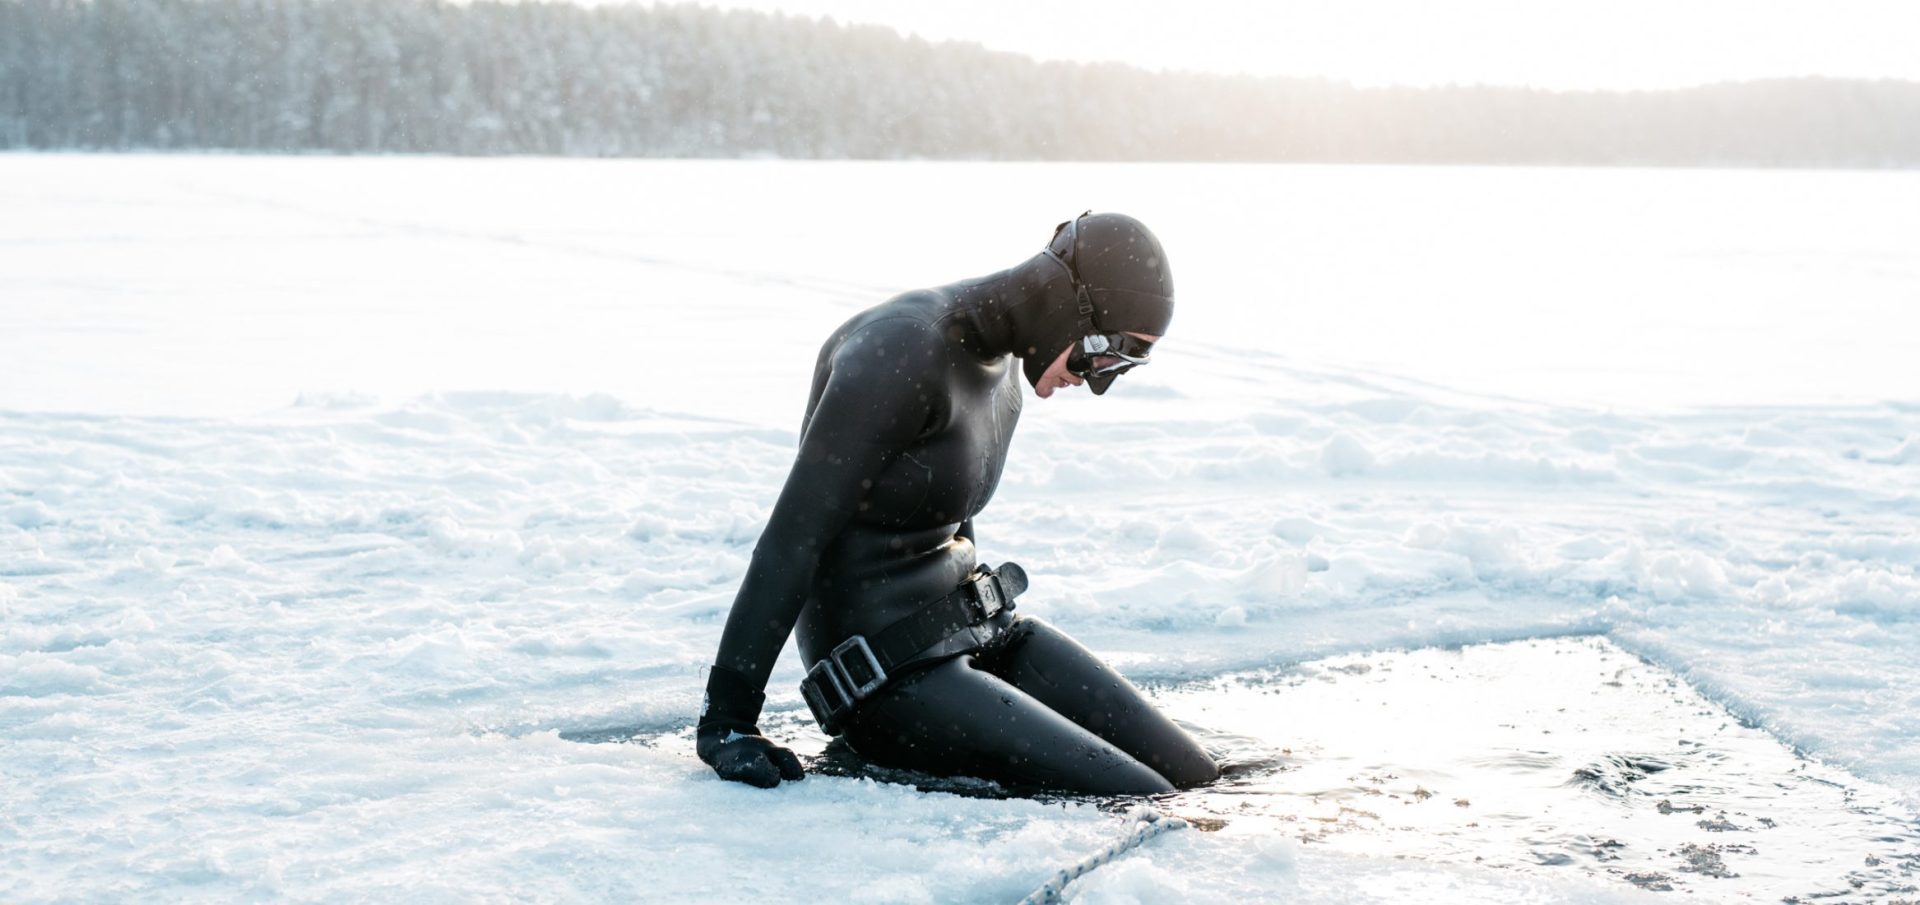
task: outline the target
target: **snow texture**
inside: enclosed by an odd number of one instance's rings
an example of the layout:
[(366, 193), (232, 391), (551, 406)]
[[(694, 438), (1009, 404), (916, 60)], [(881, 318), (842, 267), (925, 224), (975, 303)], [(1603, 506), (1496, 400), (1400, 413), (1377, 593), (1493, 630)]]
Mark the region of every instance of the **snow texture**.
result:
[[(791, 457), (813, 351), (834, 323), (895, 289), (989, 271), (1037, 250), (1052, 223), (1094, 202), (1155, 223), (1181, 272), (1183, 310), (1160, 357), (1102, 398), (1031, 399), (998, 498), (977, 523), (986, 560), (1018, 559), (1036, 580), (1021, 604), (1081, 638), (1141, 683), (1182, 680), (1363, 650), (1598, 632), (1663, 665), (1792, 746), (1920, 799), (1920, 396), (1914, 377), (1920, 175), (1301, 168), (43, 157), (0, 159), (0, 658), (0, 899), (1012, 901), (1120, 833), (1124, 822), (1090, 804), (978, 799), (824, 775), (768, 792), (720, 781), (694, 758), (688, 732), (722, 619)], [(1067, 890), (1088, 903), (1286, 897), (1317, 901), (1637, 901), (1638, 892), (1478, 870), (1327, 855), (1229, 828), (1160, 838)], [(790, 653), (768, 689), (774, 716), (802, 712)], [(642, 741), (586, 745), (561, 736), (615, 728)]]

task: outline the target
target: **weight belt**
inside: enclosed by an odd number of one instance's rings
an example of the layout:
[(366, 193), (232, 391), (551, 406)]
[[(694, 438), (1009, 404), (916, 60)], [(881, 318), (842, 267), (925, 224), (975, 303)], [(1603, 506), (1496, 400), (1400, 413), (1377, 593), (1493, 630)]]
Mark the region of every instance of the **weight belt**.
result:
[(1014, 609), (1014, 598), (1028, 587), (1027, 575), (1017, 563), (1005, 563), (996, 570), (979, 568), (952, 593), (891, 624), (871, 636), (855, 635), (844, 641), (809, 669), (799, 688), (816, 721), (830, 736), (842, 733), (845, 718), (859, 702), (879, 692), (896, 670), (928, 655), (947, 652), (958, 653), (976, 649), (991, 641), (998, 629), (987, 624), (995, 615)]

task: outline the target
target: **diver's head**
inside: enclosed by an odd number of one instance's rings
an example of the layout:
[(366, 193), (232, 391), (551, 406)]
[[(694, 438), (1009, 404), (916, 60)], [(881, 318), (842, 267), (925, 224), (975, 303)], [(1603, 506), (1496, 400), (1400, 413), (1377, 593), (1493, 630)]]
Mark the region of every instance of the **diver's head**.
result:
[[(1137, 356), (1088, 354), (1083, 343), (1075, 343), (1062, 350), (1034, 383), (1037, 397), (1049, 398), (1055, 390), (1090, 383), (1096, 396), (1103, 394), (1114, 378), (1135, 366), (1147, 363), (1145, 352), (1160, 336), (1127, 331), (1120, 334), (1128, 350), (1143, 353)], [(1114, 338), (1098, 334), (1102, 342)]]
[(1124, 214), (1084, 214), (1056, 227), (1055, 234), (1044, 254), (1055, 262), (1066, 279), (1066, 290), (1035, 325), (1022, 368), (1040, 398), (1048, 398), (1056, 388), (1087, 383), (1097, 396), (1121, 373), (1147, 362), (1152, 343), (1163, 335), (1173, 313), (1173, 291), (1170, 273), (1160, 242), (1142, 223)]

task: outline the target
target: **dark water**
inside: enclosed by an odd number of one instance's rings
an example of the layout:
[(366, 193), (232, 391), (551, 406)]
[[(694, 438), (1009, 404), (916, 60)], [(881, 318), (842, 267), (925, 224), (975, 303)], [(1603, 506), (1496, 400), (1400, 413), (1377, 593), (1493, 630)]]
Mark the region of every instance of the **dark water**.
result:
[[(1354, 855), (1485, 866), (1550, 876), (1574, 873), (1647, 890), (1733, 901), (1800, 902), (1920, 902), (1920, 825), (1890, 790), (1799, 755), (1765, 732), (1742, 723), (1667, 671), (1631, 656), (1604, 639), (1588, 637), (1362, 654), (1151, 690), (1160, 705), (1197, 734), (1223, 764), (1223, 779), (1205, 788), (1159, 796), (1156, 805), (1210, 830), (1232, 822), (1299, 839), (1303, 844)], [(816, 730), (801, 712), (770, 713), (762, 723), (770, 734), (790, 740), (814, 773), (869, 778), (971, 797), (1054, 797), (969, 778), (945, 778), (871, 765)], [(568, 735), (582, 741), (632, 741), (659, 734), (610, 730)], [(1136, 806), (1139, 799), (1091, 800), (1116, 811)]]
[(1261, 822), (1310, 844), (1358, 854), (1477, 864), (1526, 872), (1578, 872), (1651, 890), (1685, 892), (1726, 900), (1832, 902), (1920, 900), (1920, 827), (1892, 791), (1800, 756), (1769, 734), (1746, 725), (1670, 673), (1622, 651), (1605, 639), (1588, 637), (1356, 655), (1163, 690), (1155, 696), (1173, 715), (1196, 727), (1234, 769), (1218, 785), (1172, 796), (1164, 803), (1177, 813)]

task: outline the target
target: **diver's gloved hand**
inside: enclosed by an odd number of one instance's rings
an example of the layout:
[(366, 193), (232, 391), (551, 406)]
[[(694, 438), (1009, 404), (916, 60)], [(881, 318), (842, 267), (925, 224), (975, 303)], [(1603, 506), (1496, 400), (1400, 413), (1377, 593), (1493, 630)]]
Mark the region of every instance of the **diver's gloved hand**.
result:
[(758, 734), (754, 727), (748, 726), (745, 732), (735, 731), (719, 732), (703, 725), (699, 733), (697, 748), (700, 758), (711, 765), (722, 778), (765, 788), (777, 786), (781, 780), (799, 780), (805, 776), (804, 769), (793, 752)]
[(805, 773), (797, 757), (789, 750), (762, 736), (754, 723), (764, 701), (764, 694), (751, 686), (745, 677), (731, 669), (716, 665), (710, 669), (705, 703), (696, 734), (696, 754), (723, 778), (766, 788), (777, 786), (782, 780), (801, 780)]

